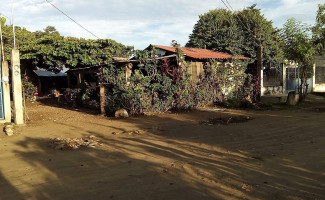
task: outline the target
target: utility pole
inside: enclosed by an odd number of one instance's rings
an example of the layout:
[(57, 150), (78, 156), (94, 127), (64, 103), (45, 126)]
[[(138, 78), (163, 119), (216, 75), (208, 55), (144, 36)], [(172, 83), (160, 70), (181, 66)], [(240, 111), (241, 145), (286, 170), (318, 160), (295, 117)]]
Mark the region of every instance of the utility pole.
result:
[(16, 49), (15, 36), (14, 15), (13, 6), (14, 8), (13, 0), (12, 1), (12, 20), (13, 34), (13, 38), (14, 42), (13, 43), (13, 47), (11, 57), (11, 69), (12, 75), (11, 73), (12, 81), (12, 86), (14, 105), (14, 118), (15, 124), (19, 125), (23, 125), (24, 123), (24, 108), (23, 104), (22, 85), (21, 75), (20, 62), (20, 58), (19, 51), (20, 50)]
[(15, 34), (14, 18), (14, 0), (12, 0), (11, 12), (12, 18), (11, 20), (13, 32), (13, 49), (16, 49)]
[(3, 44), (2, 29), (2, 14), (0, 14), (0, 36), (1, 50), (2, 61), (4, 61), (4, 48)]

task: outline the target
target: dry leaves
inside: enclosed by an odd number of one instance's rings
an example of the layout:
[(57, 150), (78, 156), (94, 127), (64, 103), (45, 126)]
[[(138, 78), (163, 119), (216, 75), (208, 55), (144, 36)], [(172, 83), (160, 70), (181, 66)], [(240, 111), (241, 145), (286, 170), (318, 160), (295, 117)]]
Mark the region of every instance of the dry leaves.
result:
[(51, 139), (50, 143), (49, 141), (49, 146), (54, 149), (61, 150), (73, 150), (86, 147), (90, 147), (94, 148), (96, 146), (101, 145), (101, 143), (99, 143), (99, 140), (95, 139), (95, 136), (89, 136), (85, 138), (59, 138)]
[(223, 117), (211, 118), (205, 121), (201, 121), (200, 124), (209, 125), (221, 125), (219, 124), (227, 125), (231, 123), (239, 123), (248, 122), (248, 121), (253, 119), (252, 117), (248, 116), (232, 116), (230, 117)]

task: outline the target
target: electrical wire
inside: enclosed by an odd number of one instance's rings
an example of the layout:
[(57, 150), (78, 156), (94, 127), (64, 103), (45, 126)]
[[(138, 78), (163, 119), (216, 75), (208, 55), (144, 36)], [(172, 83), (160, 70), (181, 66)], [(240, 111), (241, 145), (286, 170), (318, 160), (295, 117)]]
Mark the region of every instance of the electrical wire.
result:
[(231, 9), (231, 10), (235, 11), (234, 10), (228, 1), (229, 0), (225, 0), (227, 4), (228, 4)]
[[(221, 0), (224, 5), (231, 11), (236, 12), (234, 10), (228, 1), (229, 0), (227, 0), (223, 1), (225, 0)], [(236, 15), (235, 14), (236, 17), (243, 26), (245, 29), (249, 31), (248, 27), (244, 24), (242, 20)], [(227, 5), (225, 2), (226, 1), (228, 3), (229, 7)]]
[(225, 5), (228, 10), (231, 10), (223, 0), (221, 0), (224, 5)]
[(76, 24), (89, 33), (98, 39), (102, 39), (96, 35), (86, 28), (71, 17), (67, 14), (57, 7), (52, 3), (48, 0), (45, 1), (50, 4), (53, 7), (64, 15)]

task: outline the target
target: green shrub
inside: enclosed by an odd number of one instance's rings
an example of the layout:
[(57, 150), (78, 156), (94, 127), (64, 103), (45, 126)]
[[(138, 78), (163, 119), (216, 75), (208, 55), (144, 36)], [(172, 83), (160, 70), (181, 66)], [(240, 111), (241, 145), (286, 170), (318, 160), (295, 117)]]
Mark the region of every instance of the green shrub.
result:
[[(247, 77), (244, 72), (246, 68), (245, 63), (234, 61), (234, 65), (225, 65), (212, 60), (206, 67), (206, 71), (205, 75), (201, 77), (200, 81), (196, 82), (191, 81), (191, 76), (188, 69), (188, 64), (178, 58), (175, 65), (166, 60), (160, 61), (153, 59), (148, 59), (149, 53), (138, 51), (137, 55), (141, 62), (133, 72), (133, 75), (126, 81), (124, 69), (118, 68), (112, 65), (104, 69), (104, 76), (107, 84), (106, 88), (107, 96), (107, 104), (106, 108), (108, 113), (112, 113), (121, 108), (127, 109), (130, 114), (141, 114), (145, 112), (163, 112), (172, 109), (176, 109), (180, 110), (187, 109), (192, 109), (201, 106), (203, 106), (217, 102), (224, 102), (229, 99), (226, 105), (235, 104), (239, 101), (244, 98), (247, 92), (244, 88), (244, 84)], [(178, 63), (182, 63), (183, 67), (179, 67)]]
[(24, 91), (25, 97), (25, 98), (30, 100), (34, 100), (34, 93), (37, 92), (37, 88), (29, 81), (25, 79), (22, 79), (22, 83)]

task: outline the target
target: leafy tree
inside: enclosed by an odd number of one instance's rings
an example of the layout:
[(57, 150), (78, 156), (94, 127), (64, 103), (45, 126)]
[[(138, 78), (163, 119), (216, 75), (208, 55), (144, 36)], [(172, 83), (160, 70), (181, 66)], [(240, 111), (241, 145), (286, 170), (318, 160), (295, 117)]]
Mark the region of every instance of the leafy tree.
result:
[(324, 54), (325, 46), (325, 4), (319, 4), (316, 18), (316, 23), (314, 27), (313, 28), (313, 36), (314, 44), (315, 44), (317, 48), (317, 52), (320, 54)]
[(284, 25), (281, 31), (281, 35), (283, 39), (284, 43), (285, 54), (288, 59), (293, 60), (297, 62), (301, 68), (301, 84), (299, 89), (300, 99), (304, 101), (308, 88), (307, 79), (310, 75), (312, 70), (312, 65), (315, 51), (315, 47), (312, 40), (311, 35), (311, 29), (307, 25), (295, 20), (294, 18), (290, 18)]
[(243, 43), (243, 49), (242, 51), (244, 55), (249, 57), (257, 61), (258, 48), (262, 48), (262, 62), (264, 67), (273, 66), (278, 66), (283, 60), (283, 52), (281, 48), (280, 43), (279, 30), (273, 27), (272, 21), (267, 20), (261, 12), (260, 9), (256, 9), (256, 3), (254, 5), (243, 10), (239, 11), (235, 13), (238, 25), (242, 31)]
[(260, 94), (260, 82), (261, 78), (259, 73), (263, 66), (266, 67), (279, 67), (283, 60), (283, 54), (278, 30), (274, 28), (272, 22), (266, 19), (259, 9), (256, 8), (256, 3), (254, 5), (240, 11), (233, 12), (223, 9), (212, 10), (205, 14), (201, 15), (192, 33), (189, 37), (189, 41), (186, 46), (191, 47), (204, 48), (226, 52), (237, 55), (239, 54), (252, 58), (251, 63), (248, 67), (247, 72), (254, 75), (253, 80), (255, 84), (255, 88), (253, 98), (255, 100), (259, 100)]
[(132, 47), (127, 47), (123, 45), (112, 40), (106, 39), (99, 40), (81, 39), (70, 37), (65, 37), (55, 34), (46, 35), (38, 39), (32, 43), (28, 46), (22, 52), (23, 58), (31, 60), (35, 67), (36, 66), (52, 70), (57, 70), (63, 67), (71, 68), (88, 66), (91, 65), (106, 64), (112, 61), (112, 56), (126, 56), (132, 49)]
[[(71, 68), (88, 66), (91, 65), (106, 64), (111, 61), (113, 56), (117, 56), (124, 57), (128, 56), (133, 49), (133, 47), (123, 45), (113, 40), (107, 39), (93, 40), (80, 38), (66, 37), (61, 36), (54, 26), (48, 26), (42, 31), (31, 32), (23, 28), (16, 26), (15, 28), (16, 42), (16, 48), (20, 50), (21, 60), (21, 64), (23, 68), (38, 67), (56, 71), (64, 67)], [(11, 51), (13, 45), (12, 26), (5, 25), (5, 18), (2, 18), (1, 21), (3, 29), (3, 34), (5, 50), (5, 59), (10, 61)]]
[(48, 34), (55, 34), (59, 35), (59, 33), (54, 26), (47, 26), (44, 30), (45, 33)]
[(188, 43), (186, 45), (187, 47), (191, 47), (209, 49), (219, 51), (227, 52), (233, 54), (242, 54), (242, 48), (243, 39), (240, 29), (233, 13), (225, 9), (216, 9), (208, 12), (200, 16), (198, 21), (195, 25), (192, 34), (190, 34)]
[[(11, 50), (13, 47), (13, 41), (12, 26), (5, 25), (6, 21), (5, 18), (2, 18), (1, 20), (2, 24), (3, 40), (4, 44), (4, 48), (5, 60), (10, 60), (11, 56)], [(28, 45), (34, 41), (36, 39), (35, 38), (34, 34), (26, 29), (21, 27), (15, 26), (15, 36), (16, 48), (20, 49), (27, 45)]]
[(259, 46), (264, 47), (262, 50), (263, 56), (263, 64), (267, 66), (271, 65), (275, 66), (282, 62), (283, 58), (283, 53), (280, 44), (279, 31), (273, 27), (272, 22), (266, 19), (259, 9), (255, 8), (256, 4), (243, 10), (234, 13), (224, 9), (220, 9), (212, 10), (200, 16), (199, 20), (195, 25), (192, 34), (190, 34), (188, 43), (185, 46), (191, 47), (204, 48), (226, 52), (237, 55), (239, 54), (247, 56), (253, 59), (253, 61), (257, 61), (257, 51)]
[(34, 34), (37, 39), (38, 39), (47, 35), (60, 35), (60, 34), (56, 29), (54, 26), (48, 26), (42, 31), (35, 31)]

